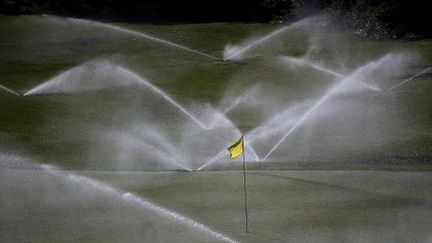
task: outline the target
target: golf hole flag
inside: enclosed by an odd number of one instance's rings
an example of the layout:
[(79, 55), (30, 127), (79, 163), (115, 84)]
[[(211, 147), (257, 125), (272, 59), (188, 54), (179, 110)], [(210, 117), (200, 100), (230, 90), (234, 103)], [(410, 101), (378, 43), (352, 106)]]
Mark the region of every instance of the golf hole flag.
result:
[(244, 142), (243, 135), (241, 138), (232, 145), (226, 149), (228, 150), (230, 154), (230, 158), (233, 159), (237, 158), (240, 155), (244, 152)]

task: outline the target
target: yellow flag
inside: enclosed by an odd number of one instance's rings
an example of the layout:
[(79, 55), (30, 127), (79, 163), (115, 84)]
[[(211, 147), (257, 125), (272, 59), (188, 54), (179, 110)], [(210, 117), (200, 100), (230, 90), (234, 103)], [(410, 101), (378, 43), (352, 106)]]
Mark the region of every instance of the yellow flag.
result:
[(230, 158), (232, 159), (236, 158), (243, 153), (244, 149), (244, 142), (243, 135), (239, 140), (234, 143), (234, 144), (227, 148), (230, 154)]

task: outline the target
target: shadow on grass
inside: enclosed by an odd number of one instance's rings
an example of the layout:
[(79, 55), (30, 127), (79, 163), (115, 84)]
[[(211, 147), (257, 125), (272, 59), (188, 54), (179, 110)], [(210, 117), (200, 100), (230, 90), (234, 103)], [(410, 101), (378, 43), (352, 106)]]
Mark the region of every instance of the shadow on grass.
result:
[(289, 180), (301, 183), (313, 185), (330, 188), (361, 194), (367, 196), (375, 197), (383, 201), (389, 201), (387, 202), (393, 201), (392, 205), (393, 204), (400, 204), (400, 206), (418, 206), (431, 205), (431, 201), (427, 200), (421, 200), (392, 195), (388, 195), (375, 192), (372, 192), (356, 188), (331, 184), (329, 183), (318, 182), (309, 180), (302, 179), (286, 176), (272, 174), (256, 172), (249, 172), (248, 174), (259, 176), (271, 177)]

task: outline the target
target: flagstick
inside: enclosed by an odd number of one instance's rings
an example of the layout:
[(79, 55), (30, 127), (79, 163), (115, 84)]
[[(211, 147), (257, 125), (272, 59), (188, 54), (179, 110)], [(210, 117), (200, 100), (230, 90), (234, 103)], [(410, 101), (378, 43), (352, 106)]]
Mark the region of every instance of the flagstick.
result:
[(246, 182), (246, 178), (245, 161), (245, 153), (244, 144), (245, 142), (243, 137), (242, 136), (243, 141), (242, 145), (243, 147), (243, 151), (242, 155), (243, 159), (243, 181), (244, 187), (245, 211), (245, 223), (246, 233), (249, 233), (248, 226), (248, 216), (247, 199), (247, 195)]

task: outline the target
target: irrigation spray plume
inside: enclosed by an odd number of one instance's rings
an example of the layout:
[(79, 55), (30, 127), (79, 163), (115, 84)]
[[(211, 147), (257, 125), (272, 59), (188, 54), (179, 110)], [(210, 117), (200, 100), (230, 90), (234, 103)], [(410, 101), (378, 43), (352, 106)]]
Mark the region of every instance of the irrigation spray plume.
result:
[[(123, 154), (128, 154), (125, 156), (130, 156), (132, 151), (138, 151), (141, 153), (150, 154), (163, 163), (168, 165), (173, 166), (177, 169), (181, 169), (187, 171), (191, 171), (191, 167), (188, 167), (185, 159), (177, 149), (166, 141), (161, 134), (156, 134), (159, 132), (151, 131), (149, 132), (150, 129), (144, 129), (145, 139), (137, 136), (140, 135), (139, 131), (134, 133), (111, 132), (105, 134), (109, 139), (118, 144), (119, 150), (114, 153), (119, 161), (124, 161), (126, 157), (123, 157)], [(122, 151), (128, 151), (125, 153)]]
[[(292, 121), (281, 126), (272, 126), (272, 129), (261, 129), (264, 127), (279, 121), (282, 118), (286, 116), (285, 112), (272, 118), (267, 122), (246, 134), (249, 138), (247, 141), (252, 142), (282, 131), (287, 127), (289, 127), (289, 129), (282, 137), (260, 161), (262, 162), (266, 161), (269, 156), (295, 131), (325, 103), (341, 90), (345, 85), (356, 79), (362, 74), (370, 69), (374, 69), (386, 61), (388, 61), (395, 54), (388, 54), (376, 61), (373, 61), (359, 68), (350, 75), (345, 76), (341, 74), (312, 63), (296, 58), (283, 58), (284, 61), (292, 62), (298, 64), (310, 66), (318, 70), (325, 72), (341, 79), (341, 81), (326, 92), (326, 94), (313, 104), (314, 105), (301, 115), (301, 117), (296, 121)], [(201, 166), (198, 170), (201, 170), (218, 161), (224, 156), (226, 152), (225, 150), (221, 150), (221, 151)], [(362, 82), (359, 83), (366, 85)]]
[(312, 107), (303, 114), (300, 118), (282, 137), (271, 149), (263, 159), (264, 162), (280, 145), (312, 115), (327, 101), (333, 97), (341, 88), (351, 81), (356, 79), (360, 75), (364, 72), (370, 69), (374, 69), (375, 68), (386, 61), (388, 61), (394, 54), (388, 54), (376, 61), (369, 62), (369, 63), (359, 68), (352, 74), (344, 78), (336, 85), (326, 92), (326, 94), (319, 99)]
[[(244, 93), (235, 99), (230, 105), (225, 108), (220, 112), (218, 112), (218, 116), (214, 119), (212, 126), (217, 123), (223, 118), (234, 128), (238, 137), (242, 134), (238, 127), (227, 117), (227, 113), (229, 112), (241, 103), (245, 98), (248, 94), (248, 92), (244, 92)], [(228, 141), (224, 146), (216, 155), (206, 160), (207, 161), (196, 170), (199, 171), (205, 168), (213, 164), (225, 156), (227, 156), (227, 152), (226, 148), (231, 145), (232, 141)], [(261, 161), (260, 157), (250, 142), (249, 139), (245, 139), (246, 154), (244, 155), (248, 156), (248, 155), (252, 156), (255, 161)]]
[(406, 79), (397, 84), (389, 89), (388, 90), (388, 91), (392, 91), (401, 87), (407, 83), (415, 79), (425, 73), (430, 72), (428, 71), (432, 70), (432, 67), (429, 67), (425, 69)]
[[(297, 104), (296, 106), (290, 108), (281, 113), (274, 116), (264, 123), (250, 131), (245, 135), (245, 145), (248, 152), (254, 152), (253, 156), (256, 162), (264, 162), (261, 158), (256, 152), (252, 145), (253, 142), (258, 140), (263, 139), (269, 136), (283, 132), (286, 129), (294, 124), (295, 120), (287, 120), (286, 116), (292, 114), (292, 109), (296, 110), (299, 108)], [(231, 144), (227, 143), (225, 147), (219, 151), (216, 155), (207, 160), (198, 170), (202, 170), (207, 167), (215, 163), (221, 159), (227, 156), (227, 152), (226, 148)]]
[[(228, 141), (224, 146), (219, 153), (215, 156), (209, 159), (202, 165), (196, 170), (199, 171), (205, 168), (214, 163), (220, 159), (225, 156), (227, 156), (227, 152), (226, 148), (229, 146), (231, 141)], [(220, 115), (215, 118), (216, 123), (222, 119), (219, 117), (223, 117), (224, 121), (228, 122), (229, 126), (234, 128), (234, 132), (236, 133), (236, 136), (240, 137), (242, 133), (241, 133), (240, 129), (223, 113), (219, 112), (216, 114)], [(246, 153), (246, 155), (251, 156), (255, 161), (259, 161), (261, 160), (259, 156), (252, 145), (248, 142), (245, 141)]]
[(290, 127), (295, 123), (295, 119), (290, 117), (298, 117), (298, 113), (303, 110), (303, 108), (310, 102), (305, 102), (302, 104), (297, 104), (290, 107), (284, 111), (277, 114), (257, 127), (256, 127), (247, 134), (249, 137), (249, 141), (252, 142), (262, 139), (272, 135), (278, 134), (282, 132), (286, 129)]
[[(92, 25), (95, 26), (109, 29), (117, 31), (123, 33), (147, 39), (164, 44), (170, 46), (185, 50), (197, 54), (219, 61), (220, 59), (207, 54), (197, 50), (166, 40), (157, 37), (144, 33), (128, 29), (114, 25), (95, 21), (83, 19), (75, 18), (65, 18), (65, 19), (76, 23)], [(43, 15), (43, 16), (47, 17), (51, 17), (58, 18), (57, 16)]]
[(159, 149), (161, 145), (165, 150), (167, 154), (168, 152), (172, 158), (173, 156), (173, 160), (171, 163), (179, 167), (184, 170), (188, 171), (192, 171), (192, 169), (188, 166), (186, 166), (187, 164), (186, 160), (183, 155), (181, 151), (180, 151), (174, 146), (166, 140), (164, 136), (159, 132), (153, 131), (155, 130), (151, 130), (146, 134), (150, 133), (150, 135), (151, 139), (157, 141), (158, 145), (160, 145), (160, 146), (155, 146), (153, 151)]
[[(24, 94), (26, 96), (42, 93), (59, 92), (80, 91), (86, 85), (92, 89), (99, 89), (108, 86), (141, 85), (145, 86), (182, 112), (203, 130), (213, 130), (222, 118), (229, 126), (235, 129), (236, 133), (240, 134), (240, 131), (225, 114), (214, 110), (216, 115), (215, 120), (206, 124), (202, 121), (193, 115), (185, 108), (177, 102), (161, 89), (134, 72), (126, 68), (108, 61), (96, 61), (86, 63), (68, 70), (60, 74), (33, 88)], [(178, 153), (174, 156), (163, 151), (159, 151), (154, 154), (159, 154), (165, 158), (170, 158), (170, 163), (175, 166), (185, 170), (192, 170), (188, 167), (185, 167), (184, 163), (185, 159), (178, 157)], [(108, 80), (99, 80), (92, 78), (99, 83), (93, 84), (87, 83), (80, 85), (80, 79), (87, 81), (88, 72), (95, 77), (100, 73), (112, 77)], [(253, 147), (246, 142), (246, 146), (249, 155), (255, 160), (260, 160), (260, 159)], [(132, 140), (145, 147), (154, 147), (148, 144), (143, 144), (135, 138), (130, 138), (125, 140)], [(172, 146), (166, 143), (163, 146)]]
[(20, 96), (20, 94), (14, 91), (13, 90), (2, 85), (0, 85), (0, 89), (4, 90), (8, 92), (17, 96)]
[[(227, 156), (227, 150), (224, 148), (217, 154), (213, 157), (208, 160), (201, 166), (196, 170), (198, 171), (203, 170), (205, 168), (213, 164), (225, 156)], [(228, 144), (227, 147), (229, 146)]]
[[(358, 81), (359, 84), (369, 89), (377, 91), (379, 89), (355, 79), (366, 69), (378, 66), (394, 54), (388, 54), (375, 62), (371, 62), (359, 68), (353, 73), (350, 75), (344, 75), (335, 71), (326, 68), (318, 64), (313, 63), (303, 59), (304, 58), (281, 57), (281, 61), (291, 63), (291, 64), (308, 66), (315, 69), (339, 78), (341, 81), (332, 88), (309, 108), (306, 112), (302, 114), (298, 120), (293, 120), (287, 121), (286, 116), (291, 113), (291, 108), (280, 114), (273, 117), (267, 122), (254, 129), (246, 134), (248, 143), (246, 145), (252, 147), (251, 143), (257, 140), (263, 139), (271, 135), (279, 133), (288, 128), (289, 130), (282, 137), (262, 159), (255, 153), (254, 157), (260, 162), (264, 162), (277, 148), (284, 140), (307, 120), (320, 107), (335, 94), (351, 80)], [(201, 170), (215, 163), (226, 155), (225, 149), (222, 149), (221, 151), (211, 158), (206, 161), (198, 170)], [(232, 109), (238, 105), (244, 97), (240, 95), (229, 107), (230, 108), (224, 110), (224, 113)]]
[[(287, 127), (291, 126), (295, 121), (290, 119), (289, 121), (286, 120), (288, 116), (291, 117), (293, 116), (291, 109), (297, 110), (295, 109), (300, 107), (296, 105), (287, 109), (281, 113), (275, 116), (263, 124), (255, 128), (255, 129), (248, 133), (250, 137), (248, 141), (253, 141), (264, 138), (270, 135), (279, 133), (279, 132)], [(348, 77), (348, 76), (332, 70), (320, 65), (304, 59), (306, 58), (281, 57), (281, 62), (297, 65), (307, 66), (315, 69), (322, 72), (327, 73), (341, 79)], [(382, 90), (374, 85), (366, 83), (361, 80), (357, 80), (357, 84), (369, 90), (378, 91)], [(304, 104), (300, 105), (304, 106)]]
[(129, 75), (136, 80), (137, 80), (137, 82), (146, 86), (156, 93), (162, 97), (167, 101), (173, 105), (185, 114), (203, 129), (208, 130), (207, 126), (204, 124), (189, 112), (182, 106), (171, 98), (171, 97), (159, 88), (154, 85), (145, 79), (141, 77), (137, 74), (128, 69), (124, 68), (125, 67), (118, 66), (120, 70)]
[(167, 218), (171, 220), (192, 228), (206, 233), (222, 241), (234, 243), (238, 242), (221, 233), (217, 232), (213, 230), (207, 226), (192, 219), (170, 210), (155, 204), (151, 202), (147, 199), (129, 192), (122, 191), (100, 181), (86, 177), (63, 171), (54, 166), (45, 164), (42, 164), (38, 167), (55, 176), (63, 178), (87, 187), (91, 187), (103, 192), (108, 193), (120, 199), (138, 206), (141, 208), (157, 213), (163, 217)]
[(97, 89), (105, 87), (104, 85), (119, 86), (138, 84), (145, 86), (174, 106), (187, 116), (203, 129), (207, 131), (208, 127), (198, 119), (162, 90), (147, 80), (137, 74), (126, 68), (108, 61), (100, 61), (96, 62), (92, 62), (86, 63), (68, 70), (60, 74), (33, 88), (24, 94), (25, 96), (48, 92), (58, 92), (63, 90), (70, 91), (76, 91), (83, 87), (76, 87), (71, 83), (79, 77), (88, 71), (93, 75), (100, 70), (101, 75), (114, 74), (124, 77), (120, 83), (116, 80), (117, 83), (111, 84), (105, 83), (95, 84), (90, 88)]
[(338, 78), (343, 78), (344, 76), (342, 74), (327, 68), (318, 64), (311, 62), (308, 61), (303, 58), (297, 58), (285, 56), (280, 58), (281, 61), (287, 63), (291, 63), (297, 65), (309, 66), (310, 67), (323, 72), (329, 74)]
[(308, 18), (298, 21), (286, 26), (280, 28), (262, 37), (250, 42), (247, 44), (241, 47), (231, 47), (227, 46), (224, 52), (224, 56), (223, 61), (241, 59), (241, 55), (261, 44), (262, 44), (278, 36), (288, 30), (302, 26), (304, 26), (316, 21), (322, 19), (322, 16), (316, 16), (314, 17)]
[[(327, 68), (323, 66), (307, 60), (304, 58), (297, 58), (285, 56), (280, 58), (281, 62), (297, 65), (307, 66), (319, 71), (326, 73), (335, 77), (341, 79), (345, 78), (347, 76), (340, 73)], [(365, 88), (365, 89), (375, 91), (382, 91), (380, 88), (374, 85), (363, 82), (359, 82), (357, 83)]]
[(236, 51), (227, 51), (224, 53), (224, 57), (223, 60), (225, 61), (232, 60), (241, 55), (250, 49), (282, 33), (293, 26), (294, 25), (290, 25), (280, 28), (273, 32), (257, 40), (252, 42), (244, 47)]
[[(209, 159), (202, 165), (196, 170), (199, 171), (200, 171), (209, 166), (215, 163), (219, 160), (223, 158), (228, 156), (228, 152), (226, 148), (231, 144), (229, 143), (228, 143), (223, 147), (225, 148), (221, 149), (219, 153)], [(252, 145), (248, 142), (247, 141), (245, 137), (246, 156), (247, 155), (250, 153), (250, 154), (255, 160), (256, 161), (262, 161), (258, 154), (256, 152)]]

